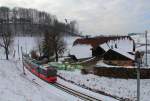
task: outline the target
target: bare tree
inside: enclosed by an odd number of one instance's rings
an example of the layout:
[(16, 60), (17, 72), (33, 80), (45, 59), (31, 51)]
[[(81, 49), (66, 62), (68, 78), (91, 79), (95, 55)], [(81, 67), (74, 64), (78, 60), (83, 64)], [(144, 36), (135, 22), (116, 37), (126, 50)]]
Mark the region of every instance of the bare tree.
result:
[(0, 40), (2, 40), (0, 42), (0, 46), (4, 48), (7, 61), (9, 59), (8, 54), (9, 56), (9, 49), (11, 45), (11, 44), (13, 41), (13, 37), (12, 33), (8, 32), (9, 33), (2, 33)]
[(52, 30), (47, 31), (44, 35), (43, 48), (43, 52), (48, 58), (49, 56), (49, 58), (54, 56), (56, 61), (58, 61), (59, 56), (60, 56), (64, 53), (66, 44), (65, 43), (63, 39), (63, 33), (62, 35), (63, 31), (61, 30), (62, 28), (60, 27), (62, 27), (60, 23), (56, 20), (55, 20), (53, 24), (54, 24), (54, 27), (50, 29)]
[(10, 29), (10, 24), (9, 26), (10, 18), (9, 20), (10, 16), (9, 17), (10, 13), (9, 10), (10, 12), (9, 8), (5, 7), (1, 7), (0, 10), (2, 19), (3, 19), (1, 23), (2, 27), (1, 31), (2, 29), (1, 33), (0, 42), (0, 46), (4, 48), (7, 61), (9, 59), (8, 54), (9, 56), (9, 49), (12, 42), (12, 36), (13, 36)]
[(40, 56), (42, 56), (42, 45), (43, 37), (41, 33), (39, 36), (36, 36), (35, 42)]
[(58, 57), (63, 54), (66, 48), (66, 45), (63, 39), (63, 33), (62, 35), (63, 31), (62, 33), (63, 29), (62, 31), (63, 27), (62, 29), (63, 26), (61, 26), (61, 22), (60, 24), (56, 19), (54, 22), (54, 28), (52, 29), (52, 33), (50, 37), (50, 39), (52, 43), (53, 50), (56, 62), (57, 60), (58, 62)]

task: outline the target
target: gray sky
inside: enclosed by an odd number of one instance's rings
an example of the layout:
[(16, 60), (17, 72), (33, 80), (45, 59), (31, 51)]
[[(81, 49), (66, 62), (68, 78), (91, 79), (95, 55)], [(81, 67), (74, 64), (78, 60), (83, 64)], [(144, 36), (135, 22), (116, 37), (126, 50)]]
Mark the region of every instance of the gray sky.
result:
[(143, 32), (146, 30), (150, 30), (150, 0), (0, 0), (0, 6), (16, 7), (34, 8), (39, 10), (43, 10), (47, 12), (57, 16), (58, 19), (64, 22), (65, 17), (68, 21), (70, 20), (75, 20), (78, 22), (80, 31), (81, 31), (86, 34), (96, 35), (105, 34), (126, 34), (130, 32)]

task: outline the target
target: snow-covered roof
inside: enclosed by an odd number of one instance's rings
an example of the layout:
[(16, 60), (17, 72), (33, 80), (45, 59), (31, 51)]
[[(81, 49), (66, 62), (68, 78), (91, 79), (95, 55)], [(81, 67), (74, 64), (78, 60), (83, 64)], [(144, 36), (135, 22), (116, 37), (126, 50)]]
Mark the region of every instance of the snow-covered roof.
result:
[(110, 41), (106, 43), (99, 45), (101, 47), (106, 51), (107, 51), (111, 48), (115, 49), (115, 48), (115, 44), (117, 48), (116, 49), (120, 49), (125, 51), (126, 52), (132, 52), (133, 50), (133, 42), (127, 39), (122, 39), (124, 40), (120, 40)]
[(134, 55), (132, 55), (125, 51), (120, 49), (110, 49), (128, 58), (134, 60)]
[(74, 41), (73, 45), (81, 44), (80, 45), (82, 44), (83, 46), (83, 44), (90, 45), (93, 47), (96, 47), (104, 43), (111, 41), (121, 40), (125, 40), (125, 39), (133, 41), (131, 37), (129, 36), (96, 36), (98, 37), (86, 38), (79, 38)]
[(86, 58), (92, 57), (92, 54), (91, 47), (92, 49), (91, 45), (76, 45), (72, 47), (70, 51), (71, 56), (72, 55), (75, 55), (77, 59)]
[(99, 46), (104, 49), (106, 51), (108, 51), (110, 49), (108, 45), (108, 44), (105, 43)]

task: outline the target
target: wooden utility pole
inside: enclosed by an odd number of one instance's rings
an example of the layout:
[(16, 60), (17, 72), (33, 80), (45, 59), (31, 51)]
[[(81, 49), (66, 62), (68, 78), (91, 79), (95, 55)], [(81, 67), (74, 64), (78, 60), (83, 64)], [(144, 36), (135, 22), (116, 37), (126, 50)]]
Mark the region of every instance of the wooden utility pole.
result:
[(140, 101), (140, 63), (136, 63), (138, 64), (137, 67), (137, 101)]
[(142, 61), (141, 56), (141, 54), (138, 50), (135, 54), (135, 61), (137, 68), (137, 101), (140, 101), (140, 66)]
[(148, 66), (147, 61), (147, 42), (148, 44), (147, 39), (147, 33), (149, 32), (145, 31), (145, 65)]

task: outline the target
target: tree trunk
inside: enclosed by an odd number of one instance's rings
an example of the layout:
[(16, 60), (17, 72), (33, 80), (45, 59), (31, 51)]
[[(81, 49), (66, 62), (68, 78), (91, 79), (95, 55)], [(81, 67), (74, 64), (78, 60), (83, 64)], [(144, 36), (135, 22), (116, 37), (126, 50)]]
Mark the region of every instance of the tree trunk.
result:
[(58, 62), (58, 55), (56, 51), (55, 55), (56, 53), (56, 62)]
[(5, 50), (6, 60), (9, 60), (8, 53), (9, 55), (8, 50), (6, 47)]
[(57, 49), (55, 49), (55, 57), (57, 63), (58, 61), (58, 56)]

